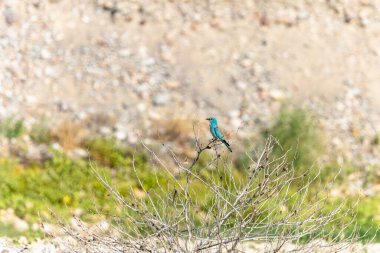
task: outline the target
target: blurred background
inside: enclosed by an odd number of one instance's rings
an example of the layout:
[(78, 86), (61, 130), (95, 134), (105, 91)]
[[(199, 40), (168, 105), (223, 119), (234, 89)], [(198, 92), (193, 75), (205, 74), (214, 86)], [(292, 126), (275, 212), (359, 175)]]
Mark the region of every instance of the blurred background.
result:
[[(371, 228), (379, 224), (380, 160), (380, 0), (171, 0), (140, 1), (114, 0), (0, 0), (0, 235), (26, 243), (42, 237), (47, 233), (59, 233), (59, 228), (52, 224), (49, 208), (68, 218), (73, 214), (96, 224), (105, 220), (93, 217), (94, 200), (104, 209), (109, 211), (114, 209), (106, 194), (88, 169), (88, 156), (104, 167), (123, 191), (133, 187), (137, 192), (142, 191), (130, 177), (131, 153), (147, 168), (146, 177), (155, 170), (148, 157), (139, 147), (141, 140), (163, 153), (165, 148), (161, 144), (172, 147), (184, 161), (194, 155), (194, 127), (201, 132), (201, 141), (209, 140), (206, 117), (215, 116), (235, 151), (230, 158), (242, 174), (248, 162), (244, 155), (259, 147), (267, 135), (278, 137), (284, 151), (290, 149), (289, 157), (299, 169), (322, 168), (322, 176), (329, 178), (341, 169), (339, 181), (331, 192), (335, 202), (362, 196), (358, 221), (363, 228)], [(376, 229), (369, 234), (380, 241)]]

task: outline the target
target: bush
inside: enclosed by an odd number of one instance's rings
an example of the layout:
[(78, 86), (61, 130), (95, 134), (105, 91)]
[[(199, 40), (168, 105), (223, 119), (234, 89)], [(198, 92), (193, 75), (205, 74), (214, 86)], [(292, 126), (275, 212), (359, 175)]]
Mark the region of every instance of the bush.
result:
[[(323, 238), (331, 242), (324, 247), (330, 247), (332, 251), (338, 251), (342, 244), (335, 243), (355, 239), (355, 233), (344, 234), (346, 226), (351, 225), (352, 219), (339, 219), (340, 214), (344, 217), (352, 212), (353, 208), (343, 209), (345, 202), (334, 208), (326, 208), (328, 204), (327, 197), (330, 183), (320, 187), (315, 195), (309, 195), (309, 189), (317, 178), (312, 175), (305, 175), (304, 185), (294, 184), (300, 178), (284, 157), (280, 159), (276, 157), (272, 158), (272, 152), (277, 150), (271, 137), (258, 157), (251, 157), (251, 167), (242, 175), (220, 156), (213, 157), (210, 162), (215, 166), (214, 170), (203, 169), (201, 174), (194, 170), (202, 153), (208, 149), (213, 148), (216, 143), (212, 142), (205, 146), (197, 146), (197, 155), (188, 167), (178, 163), (179, 174), (175, 175), (156, 154), (151, 151), (152, 156), (160, 166), (160, 177), (142, 177), (144, 171), (131, 163), (142, 195), (130, 190), (129, 198), (124, 196), (102, 175), (102, 171), (93, 167), (94, 173), (113, 198), (119, 203), (122, 214), (112, 219), (118, 231), (122, 231), (123, 237), (105, 236), (95, 233), (78, 238), (78, 243), (87, 242), (80, 246), (92, 252), (101, 252), (105, 248), (115, 252), (125, 252), (130, 250), (137, 252), (162, 250), (169, 252), (196, 252), (220, 250), (234, 251), (239, 243), (246, 240), (265, 241), (276, 252), (281, 249), (285, 242), (299, 242), (310, 241), (317, 238)], [(69, 235), (75, 236), (89, 230), (85, 228), (82, 232), (66, 227)], [(98, 239), (92, 241), (84, 240), (88, 236)], [(342, 228), (331, 229), (334, 224), (339, 224)], [(299, 250), (303, 248), (303, 244), (297, 244)], [(149, 182), (150, 188), (145, 185), (145, 179)]]
[(270, 135), (274, 136), (279, 141), (279, 146), (275, 147), (274, 154), (280, 156), (287, 152), (287, 157), (289, 161), (292, 161), (296, 169), (300, 169), (311, 168), (315, 162), (323, 153), (324, 142), (322, 133), (319, 129), (317, 118), (312, 112), (305, 109), (290, 107), (284, 107), (281, 109), (273, 126), (264, 132), (264, 137), (266, 138)]
[(52, 138), (53, 138), (52, 133), (50, 129), (47, 125), (45, 121), (45, 119), (41, 119), (39, 122), (33, 125), (29, 134), (30, 138), (36, 143), (40, 143), (39, 144), (43, 143), (47, 144), (51, 142)]
[(13, 118), (6, 118), (6, 119), (0, 122), (0, 134), (9, 139), (12, 139), (20, 137), (24, 131), (23, 122), (22, 120), (17, 120)]

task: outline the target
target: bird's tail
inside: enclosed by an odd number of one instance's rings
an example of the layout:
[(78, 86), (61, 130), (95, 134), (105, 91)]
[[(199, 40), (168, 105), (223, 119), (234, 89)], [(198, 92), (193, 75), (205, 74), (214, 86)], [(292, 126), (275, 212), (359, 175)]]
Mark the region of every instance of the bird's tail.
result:
[(229, 143), (225, 140), (222, 140), (222, 141), (226, 147), (227, 147), (230, 152), (232, 152), (232, 150)]

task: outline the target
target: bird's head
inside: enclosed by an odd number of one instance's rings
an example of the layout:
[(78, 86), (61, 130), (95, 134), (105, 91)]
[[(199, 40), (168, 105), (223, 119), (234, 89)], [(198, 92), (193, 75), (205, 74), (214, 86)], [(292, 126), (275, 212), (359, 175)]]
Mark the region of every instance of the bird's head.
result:
[(210, 117), (205, 119), (207, 120), (211, 123), (209, 124), (217, 124), (217, 121), (215, 117)]

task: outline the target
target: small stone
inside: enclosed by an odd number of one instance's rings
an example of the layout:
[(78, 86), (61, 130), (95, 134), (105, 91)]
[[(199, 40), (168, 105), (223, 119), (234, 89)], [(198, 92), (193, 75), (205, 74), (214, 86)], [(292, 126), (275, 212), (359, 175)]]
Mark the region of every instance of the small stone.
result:
[(337, 101), (336, 108), (337, 110), (341, 112), (343, 112), (344, 111), (346, 107), (345, 107), (344, 103), (343, 103), (339, 101), (338, 103)]
[(257, 76), (258, 76), (262, 74), (264, 70), (263, 66), (258, 63), (255, 63), (253, 67), (254, 75)]
[(31, 105), (32, 105), (36, 104), (38, 100), (37, 99), (35, 96), (31, 95), (27, 95), (26, 94), (25, 99), (26, 104)]
[(160, 120), (162, 117), (163, 116), (159, 113), (152, 110), (150, 110), (148, 115), (151, 120)]
[(353, 85), (353, 81), (350, 79), (345, 79), (344, 81), (343, 79), (343, 84), (348, 87), (352, 87)]
[(300, 20), (304, 20), (309, 18), (310, 14), (310, 13), (304, 10), (302, 10), (297, 13), (297, 18)]
[(38, 231), (40, 229), (40, 225), (37, 223), (33, 223), (31, 227), (33, 231)]
[(139, 103), (137, 106), (137, 110), (140, 112), (145, 112), (146, 110), (146, 105), (143, 103)]
[(62, 148), (60, 144), (56, 142), (52, 144), (52, 148), (55, 150), (62, 151)]
[(231, 125), (233, 128), (234, 129), (238, 129), (240, 128), (242, 124), (242, 120), (238, 118), (233, 118), (231, 121)]
[(50, 235), (54, 236), (63, 235), (65, 233), (63, 229), (58, 226), (47, 223), (43, 223), (42, 227), (42, 231), (47, 234)]
[(85, 150), (81, 148), (75, 148), (73, 151), (73, 155), (77, 158), (84, 158), (88, 156), (88, 152)]
[(49, 77), (57, 77), (57, 73), (58, 74), (56, 69), (54, 67), (48, 66), (44, 69), (44, 71), (45, 75)]
[(118, 52), (121, 57), (128, 57), (132, 54), (131, 53), (130, 49), (125, 48), (120, 50), (118, 51), (120, 52)]
[(13, 221), (13, 224), (14, 228), (18, 231), (23, 232), (27, 231), (29, 228), (29, 226), (27, 222), (17, 217), (17, 220), (16, 217)]
[(275, 90), (271, 90), (269, 93), (269, 97), (274, 100), (276, 101), (280, 101), (284, 99), (285, 97), (284, 91), (283, 93), (282, 91), (278, 89), (273, 89)]
[(360, 89), (356, 88), (353, 88), (349, 90), (346, 95), (347, 97), (347, 98), (351, 99), (356, 97), (360, 95), (361, 93)]
[(112, 133), (111, 128), (110, 128), (106, 126), (101, 126), (99, 130), (100, 134), (105, 135), (110, 135)]
[(77, 217), (79, 217), (83, 214), (83, 210), (80, 208), (78, 208), (74, 210), (73, 215)]
[(41, 144), (43, 145), (34, 146), (36, 145), (31, 145), (25, 155), (25, 159), (28, 161), (45, 161), (51, 158), (52, 156), (50, 153), (48, 148), (47, 145)]
[(88, 16), (84, 15), (84, 17), (83, 15), (81, 19), (82, 21), (82, 22), (87, 24), (91, 22), (91, 18)]
[(229, 112), (229, 116), (232, 118), (239, 118), (240, 114), (240, 111), (238, 110), (233, 110)]
[(121, 141), (126, 139), (127, 135), (124, 131), (116, 131), (115, 135), (116, 139)]
[(133, 133), (129, 133), (128, 138), (128, 142), (132, 144), (138, 143), (137, 142), (139, 139), (137, 135)]
[(177, 89), (180, 85), (180, 83), (178, 81), (174, 80), (170, 80), (166, 82), (165, 85), (167, 88), (172, 89)]
[(154, 105), (160, 106), (168, 104), (170, 101), (170, 95), (167, 93), (161, 93), (163, 94), (159, 94), (154, 97), (153, 100)]
[(56, 102), (56, 104), (58, 108), (59, 111), (65, 112), (70, 110), (70, 108), (69, 104), (63, 101), (60, 101)]
[(44, 59), (49, 59), (51, 58), (51, 54), (49, 50), (45, 49), (42, 49), (41, 52), (41, 58)]
[(251, 66), (252, 66), (253, 62), (251, 59), (247, 58), (243, 59), (240, 63), (242, 67), (247, 68)]
[(236, 84), (237, 88), (241, 90), (246, 90), (247, 86), (247, 83), (246, 82), (238, 81)]
[(8, 25), (12, 25), (12, 24), (16, 23), (18, 18), (16, 14), (10, 7), (6, 7), (4, 11), (3, 12), (4, 17), (6, 22)]

